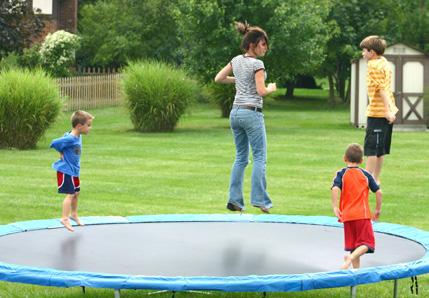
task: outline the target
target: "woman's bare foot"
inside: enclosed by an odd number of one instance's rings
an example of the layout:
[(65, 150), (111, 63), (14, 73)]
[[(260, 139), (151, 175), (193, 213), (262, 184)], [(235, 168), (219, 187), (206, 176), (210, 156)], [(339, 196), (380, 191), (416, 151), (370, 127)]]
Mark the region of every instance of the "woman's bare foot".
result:
[(342, 266), (341, 265), (341, 269), (345, 270), (348, 269), (350, 268), (348, 267), (350, 267), (352, 263), (352, 259), (351, 259), (350, 255), (346, 255), (345, 257), (344, 255), (344, 262)]
[(84, 226), (84, 225), (80, 220), (80, 219), (77, 215), (75, 216), (70, 216), (70, 220), (71, 219), (76, 222), (76, 224), (80, 226)]
[(68, 231), (73, 232), (74, 232), (74, 230), (70, 223), (69, 219), (67, 218), (65, 219), (61, 219), (61, 222)]

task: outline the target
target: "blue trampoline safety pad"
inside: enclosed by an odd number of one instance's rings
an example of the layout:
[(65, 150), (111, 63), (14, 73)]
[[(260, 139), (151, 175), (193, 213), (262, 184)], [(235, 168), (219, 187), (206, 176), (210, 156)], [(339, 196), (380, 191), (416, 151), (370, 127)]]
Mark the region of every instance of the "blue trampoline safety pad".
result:
[[(404, 246), (416, 251), (414, 255), (393, 261), (388, 257), (386, 263), (376, 261), (358, 270), (339, 270), (342, 259), (328, 260), (318, 267), (311, 264), (293, 264), (298, 268), (287, 268), (291, 259), (283, 259), (282, 250), (288, 255), (286, 246), (300, 245), (297, 237), (306, 238), (308, 250), (303, 252), (302, 259), (308, 258), (307, 253), (313, 251), (314, 235), (319, 235), (323, 244), (323, 232), (333, 236), (325, 242), (335, 242), (332, 250), (342, 258), (342, 226), (335, 217), (315, 216), (262, 215), (233, 215), (213, 214), (207, 215), (175, 214), (171, 215), (148, 215), (123, 217), (113, 216), (81, 217), (86, 226), (76, 228), (74, 233), (66, 232), (58, 219), (29, 221), (0, 225), (0, 280), (46, 286), (65, 287), (83, 286), (97, 288), (167, 290), (174, 291), (207, 290), (234, 292), (288, 292), (358, 285), (408, 277), (429, 273), (429, 260), (427, 251), (429, 246), (429, 233), (412, 227), (386, 223), (373, 223), (377, 245), (384, 241), (402, 241)], [(110, 245), (112, 250), (111, 260), (121, 259), (123, 255), (131, 254), (131, 248), (136, 263), (156, 259), (158, 253), (166, 264), (155, 264), (154, 269), (149, 266), (137, 266), (133, 269), (116, 269), (110, 264), (90, 264), (98, 261), (96, 254)], [(226, 234), (228, 238), (224, 246), (219, 245), (219, 253), (214, 250), (213, 255), (223, 253), (223, 258), (215, 263), (193, 268), (185, 268), (184, 264), (190, 264), (189, 259), (180, 259), (182, 250), (174, 245), (184, 245), (183, 251), (189, 251), (194, 262), (213, 260), (214, 255), (199, 256), (200, 251), (205, 250), (210, 253)], [(46, 254), (47, 263), (23, 257), (26, 242), (36, 251), (38, 246), (31, 238), (40, 239), (40, 250), (46, 241), (52, 251)], [(81, 252), (79, 241), (83, 241), (85, 232), (90, 232), (102, 239), (112, 238), (111, 245), (103, 244), (98, 248), (85, 243), (86, 250)], [(262, 242), (257, 233), (262, 233), (273, 250), (270, 254), (259, 254), (247, 249), (247, 243)], [(133, 247), (115, 255), (115, 250), (126, 244), (127, 240), (115, 240), (117, 236), (128, 236)], [(169, 242), (157, 246), (150, 240), (167, 238)], [(287, 234), (286, 227), (292, 227), (295, 234), (291, 236)], [(86, 261), (73, 260), (80, 255), (86, 255)], [(234, 240), (245, 243), (245, 247), (237, 247)], [(293, 257), (296, 251), (290, 251), (292, 258), (298, 262), (299, 258)], [(361, 260), (371, 260), (371, 255), (365, 255)], [(204, 272), (204, 267), (212, 267), (213, 271)], [(176, 264), (180, 268), (174, 269), (167, 266)], [(145, 234), (139, 235), (134, 232), (142, 230)], [(144, 251), (145, 247), (152, 247), (151, 251)], [(324, 244), (316, 248), (323, 251)], [(134, 241), (141, 241), (137, 248)], [(313, 234), (305, 234), (314, 228)], [(170, 258), (169, 253), (177, 253)], [(62, 247), (54, 248), (55, 243)], [(159, 232), (156, 227), (163, 227)]]

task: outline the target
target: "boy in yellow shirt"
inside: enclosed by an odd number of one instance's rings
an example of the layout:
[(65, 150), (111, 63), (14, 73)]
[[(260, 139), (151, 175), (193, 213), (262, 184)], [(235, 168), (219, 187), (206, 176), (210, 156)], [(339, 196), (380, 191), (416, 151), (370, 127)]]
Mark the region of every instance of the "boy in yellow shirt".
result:
[(360, 44), (362, 51), (362, 55), (368, 62), (367, 82), (369, 103), (367, 109), (367, 125), (364, 146), (364, 155), (367, 156), (366, 165), (366, 170), (372, 173), (377, 183), (380, 184), (380, 174), (385, 155), (390, 153), (393, 123), (396, 119), (396, 113), (399, 111), (395, 104), (395, 100), (391, 90), (391, 71), (388, 65), (386, 58), (382, 56), (386, 47), (386, 41), (378, 36), (367, 36)]

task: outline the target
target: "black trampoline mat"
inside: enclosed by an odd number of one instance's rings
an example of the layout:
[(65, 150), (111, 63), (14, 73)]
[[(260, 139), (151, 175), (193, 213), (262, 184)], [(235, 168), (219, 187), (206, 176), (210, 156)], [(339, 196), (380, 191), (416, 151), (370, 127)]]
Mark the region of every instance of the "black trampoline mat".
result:
[[(316, 225), (280, 223), (242, 222), (169, 222), (167, 223), (144, 223), (93, 225), (75, 228), (75, 233), (70, 233), (65, 228), (32, 231), (8, 235), (0, 237), (0, 261), (5, 263), (70, 271), (79, 271), (134, 275), (157, 276), (231, 276), (310, 273), (338, 270), (346, 253), (343, 249), (343, 228)], [(364, 255), (361, 259), (361, 266), (366, 267), (404, 263), (419, 259), (427, 253), (423, 246), (413, 241), (391, 235), (376, 233), (376, 253)]]

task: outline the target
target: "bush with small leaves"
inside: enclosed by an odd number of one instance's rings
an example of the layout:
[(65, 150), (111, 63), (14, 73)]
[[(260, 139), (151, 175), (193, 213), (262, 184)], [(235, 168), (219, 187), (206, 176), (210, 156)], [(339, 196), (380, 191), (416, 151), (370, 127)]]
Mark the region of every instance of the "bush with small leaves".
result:
[(53, 33), (48, 34), (41, 46), (39, 51), (42, 65), (44, 69), (56, 77), (65, 77), (71, 75), (70, 68), (74, 63), (75, 59), (75, 52), (79, 45), (79, 38), (78, 36), (63, 30), (60, 30)]

